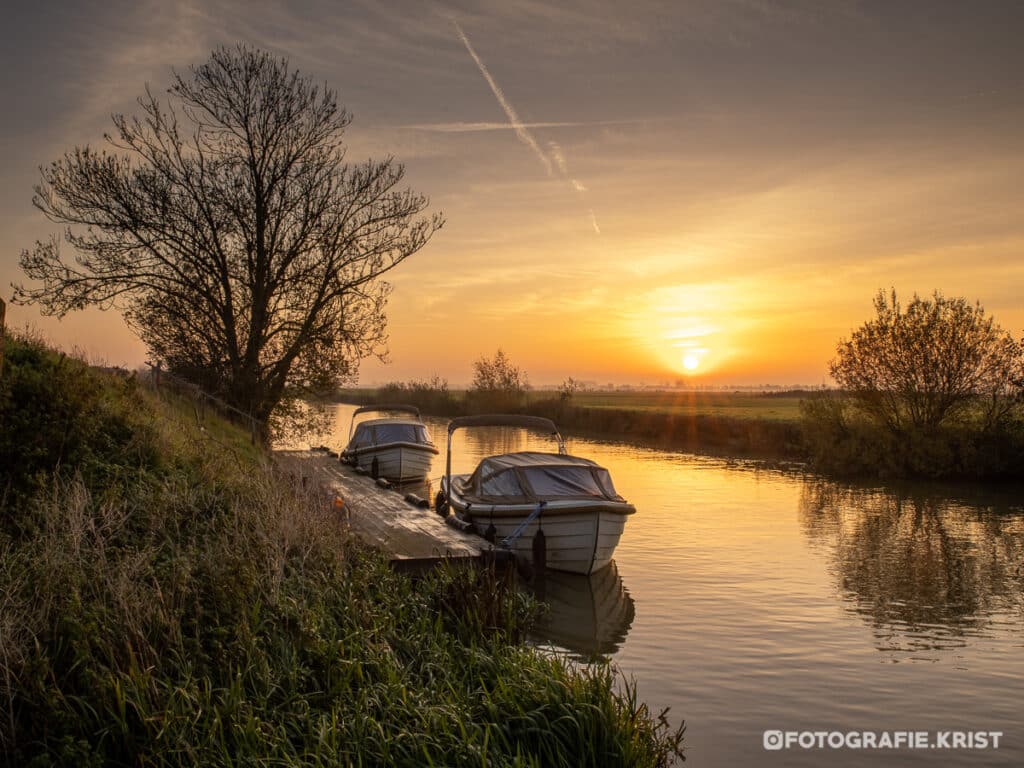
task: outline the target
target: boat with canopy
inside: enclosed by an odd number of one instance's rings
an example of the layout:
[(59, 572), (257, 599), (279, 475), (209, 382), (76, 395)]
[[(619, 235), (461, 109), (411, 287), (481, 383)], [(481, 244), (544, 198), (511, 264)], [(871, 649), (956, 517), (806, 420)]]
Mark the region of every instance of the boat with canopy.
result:
[[(538, 544), (542, 544), (544, 565), (550, 569), (585, 574), (597, 572), (609, 564), (622, 534), (627, 517), (636, 509), (617, 493), (608, 470), (588, 459), (569, 455), (556, 426), (548, 418), (500, 414), (455, 418), (449, 425), (446, 471), (435, 504), (439, 514), (452, 513), (471, 525), (476, 532), (499, 546), (512, 550), (517, 557), (536, 560)], [(484, 458), (471, 474), (453, 475), (451, 470), (452, 436), (462, 428), (503, 426), (533, 429), (552, 435), (558, 443), (558, 453), (530, 451), (508, 453)]]
[[(350, 427), (348, 444), (340, 455), (341, 460), (364, 470), (374, 477), (401, 483), (422, 481), (428, 476), (433, 458), (439, 451), (433, 442), (426, 426), (420, 419), (419, 409), (414, 406), (397, 404), (382, 404), (357, 408), (353, 413)], [(369, 412), (405, 413), (407, 417), (386, 417), (366, 420), (356, 424), (356, 417)]]

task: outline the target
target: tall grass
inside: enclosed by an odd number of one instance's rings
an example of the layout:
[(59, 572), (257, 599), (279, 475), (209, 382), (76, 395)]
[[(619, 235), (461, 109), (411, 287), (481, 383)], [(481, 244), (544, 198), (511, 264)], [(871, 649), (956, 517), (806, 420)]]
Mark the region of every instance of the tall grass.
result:
[[(130, 440), (105, 441), (103, 428), (79, 448), (81, 460), (35, 458), (31, 488), (3, 467), (0, 537), (0, 754), (7, 765), (146, 765), (666, 765), (681, 748), (682, 732), (647, 711), (632, 688), (617, 686), (611, 668), (581, 669), (518, 644), (537, 608), (490, 570), (442, 569), (417, 582), (392, 571), (381, 557), (354, 542), (327, 500), (284, 479), (249, 445), (248, 434), (208, 415), (201, 423), (188, 402), (158, 398), (143, 388), (80, 369), (68, 380), (111, 388), (105, 417), (126, 426)], [(66, 428), (96, 419), (96, 401), (86, 397), (81, 407), (63, 409)], [(0, 387), (12, 403), (28, 376), (5, 371)], [(55, 359), (43, 352), (23, 355), (19, 366), (50, 366)]]

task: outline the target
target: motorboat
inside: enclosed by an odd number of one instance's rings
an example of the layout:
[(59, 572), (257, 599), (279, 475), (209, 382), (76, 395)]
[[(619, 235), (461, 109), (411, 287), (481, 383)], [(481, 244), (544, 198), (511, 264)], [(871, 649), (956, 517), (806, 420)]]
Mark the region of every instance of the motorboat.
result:
[[(615, 491), (609, 471), (589, 459), (568, 455), (562, 438), (553, 422), (541, 417), (499, 414), (453, 418), (448, 427), (446, 471), (435, 503), (438, 513), (455, 515), (496, 546), (512, 550), (518, 558), (536, 563), (540, 551), (543, 565), (554, 570), (585, 574), (595, 573), (609, 564), (622, 534), (627, 517), (637, 510)], [(558, 443), (558, 453), (530, 451), (508, 453), (484, 458), (472, 474), (451, 475), (452, 435), (461, 428), (502, 426), (535, 429), (552, 435)]]
[[(381, 404), (359, 407), (353, 412), (348, 443), (340, 455), (341, 460), (365, 471), (375, 478), (381, 478), (400, 483), (422, 481), (428, 476), (433, 459), (438, 452), (426, 426), (421, 420), (418, 408), (408, 405)], [(406, 417), (389, 417), (369, 419), (356, 423), (356, 417), (369, 412), (404, 413)]]

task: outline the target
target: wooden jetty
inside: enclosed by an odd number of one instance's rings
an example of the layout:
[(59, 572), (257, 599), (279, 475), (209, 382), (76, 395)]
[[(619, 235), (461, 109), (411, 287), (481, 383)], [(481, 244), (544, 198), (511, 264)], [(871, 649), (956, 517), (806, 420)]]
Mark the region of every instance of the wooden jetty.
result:
[(406, 500), (402, 492), (381, 486), (369, 476), (358, 474), (350, 466), (340, 463), (336, 455), (319, 450), (303, 451), (274, 451), (274, 458), (280, 469), (320, 488), (327, 494), (343, 499), (353, 533), (362, 541), (385, 552), (397, 569), (415, 571), (425, 569), (444, 559), (472, 562), (492, 552), (492, 546), (480, 537), (450, 526), (433, 509), (420, 507)]

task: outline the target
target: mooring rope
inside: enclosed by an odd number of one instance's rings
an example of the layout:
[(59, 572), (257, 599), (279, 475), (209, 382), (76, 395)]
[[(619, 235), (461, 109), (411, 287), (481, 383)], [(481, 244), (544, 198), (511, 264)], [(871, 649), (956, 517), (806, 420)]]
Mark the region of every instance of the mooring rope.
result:
[(535, 520), (542, 512), (547, 503), (546, 501), (540, 501), (535, 508), (519, 525), (509, 536), (502, 539), (501, 544), (504, 547), (510, 547), (522, 534), (533, 520)]

